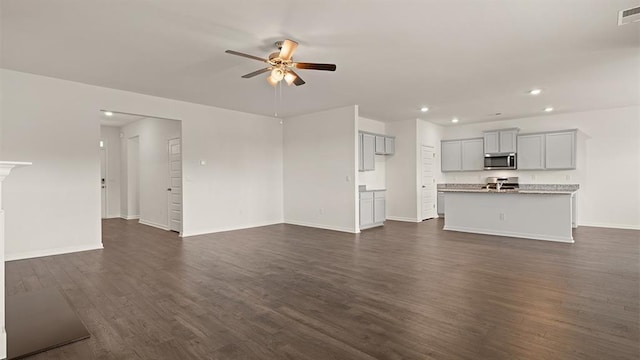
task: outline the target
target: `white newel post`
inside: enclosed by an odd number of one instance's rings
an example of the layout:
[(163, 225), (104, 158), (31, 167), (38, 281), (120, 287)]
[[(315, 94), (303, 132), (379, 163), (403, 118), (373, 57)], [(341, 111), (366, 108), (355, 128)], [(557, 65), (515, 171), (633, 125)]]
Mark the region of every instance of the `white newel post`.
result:
[(5, 260), (4, 225), (4, 211), (2, 207), (2, 181), (8, 176), (12, 169), (19, 167), (31, 165), (31, 163), (25, 162), (6, 162), (0, 161), (0, 332), (0, 359), (5, 359), (7, 355), (7, 346), (6, 339), (7, 339), (5, 327), (5, 265), (4, 258)]

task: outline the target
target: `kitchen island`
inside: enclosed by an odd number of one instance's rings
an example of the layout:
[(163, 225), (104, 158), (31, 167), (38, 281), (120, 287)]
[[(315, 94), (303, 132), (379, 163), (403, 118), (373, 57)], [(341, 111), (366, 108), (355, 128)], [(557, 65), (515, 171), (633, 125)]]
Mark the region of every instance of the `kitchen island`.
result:
[(572, 229), (576, 226), (576, 192), (579, 185), (544, 185), (540, 186), (526, 186), (519, 189), (509, 190), (486, 189), (479, 186), (451, 186), (439, 187), (438, 192), (444, 192), (446, 206), (444, 230), (448, 230), (475, 233), (542, 240), (573, 243)]

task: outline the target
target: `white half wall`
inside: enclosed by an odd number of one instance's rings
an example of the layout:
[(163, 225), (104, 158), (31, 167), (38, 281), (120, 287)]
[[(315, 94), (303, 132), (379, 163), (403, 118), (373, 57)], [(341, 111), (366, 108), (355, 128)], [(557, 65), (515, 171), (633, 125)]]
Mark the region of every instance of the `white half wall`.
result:
[(578, 207), (577, 220), (579, 225), (621, 228), (640, 229), (640, 107), (635, 106), (594, 111), (548, 115), (529, 118), (444, 127), (443, 134), (444, 139), (468, 138), (482, 136), (482, 131), (504, 128), (517, 127), (524, 133), (571, 129), (578, 128), (577, 155), (577, 169), (558, 171), (488, 171), (453, 173), (444, 173), (445, 181), (451, 183), (484, 183), (487, 176), (518, 176), (521, 183), (575, 183), (580, 185), (577, 200)]
[(288, 223), (354, 233), (359, 232), (357, 215), (358, 211), (357, 192), (357, 148), (358, 106), (349, 106), (284, 119), (284, 221)]
[[(358, 171), (358, 185), (366, 185), (368, 189), (382, 189), (386, 188), (386, 162), (387, 158), (394, 155), (375, 155), (375, 169), (371, 171)], [(386, 126), (384, 122), (376, 120), (360, 117), (358, 124), (358, 131), (364, 131), (373, 133), (386, 135)]]
[(417, 198), (419, 183), (418, 165), (419, 160), (418, 119), (391, 122), (386, 124), (387, 134), (392, 135), (396, 137), (395, 146), (395, 154), (387, 159), (386, 164), (387, 178), (387, 190), (386, 194), (387, 208), (387, 219), (400, 221), (419, 222), (419, 210), (420, 203)]
[[(123, 179), (137, 177), (138, 189), (128, 189), (127, 193), (123, 193), (127, 198), (127, 203), (131, 204), (137, 201), (139, 206), (135, 209), (129, 208), (122, 211), (129, 218), (138, 216), (141, 222), (165, 229), (169, 229), (168, 195), (167, 188), (170, 187), (169, 178), (169, 168), (168, 143), (170, 139), (181, 138), (181, 125), (179, 121), (151, 118), (145, 118), (129, 124), (121, 128), (123, 135), (123, 153), (133, 154), (137, 152), (138, 160), (132, 164), (128, 164), (128, 158), (123, 161)], [(126, 148), (130, 145), (134, 145), (134, 149)], [(128, 169), (134, 170), (132, 174)]]
[(101, 126), (100, 129), (101, 138), (105, 143), (107, 154), (107, 176), (106, 180), (107, 192), (107, 218), (116, 218), (121, 216), (121, 210), (120, 193), (121, 187), (120, 183), (121, 169), (120, 160), (121, 154), (120, 150), (121, 148), (120, 129), (117, 127), (105, 126)]
[[(4, 184), (4, 204), (6, 212), (6, 254), (8, 259), (14, 259), (101, 248), (100, 151), (98, 145), (100, 134), (100, 108), (135, 114), (182, 120), (184, 192), (184, 235), (228, 230), (282, 222), (282, 127), (279, 119), (84, 84), (2, 69), (0, 75), (2, 137), (0, 141), (0, 150), (4, 159), (32, 161), (33, 165), (8, 178)], [(206, 165), (200, 166), (200, 160), (206, 160)]]

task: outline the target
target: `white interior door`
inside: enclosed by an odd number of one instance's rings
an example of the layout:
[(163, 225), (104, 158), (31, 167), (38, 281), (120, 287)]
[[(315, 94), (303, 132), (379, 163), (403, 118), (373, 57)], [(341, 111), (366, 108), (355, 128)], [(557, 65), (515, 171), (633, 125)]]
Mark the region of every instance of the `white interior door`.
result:
[(169, 195), (169, 199), (168, 203), (169, 207), (169, 226), (170, 230), (182, 233), (182, 177), (181, 154), (181, 139), (178, 138), (169, 140), (169, 181), (170, 185), (168, 189)]
[(429, 146), (422, 145), (421, 154), (422, 173), (421, 210), (421, 219), (424, 220), (436, 217), (436, 187), (434, 173), (434, 148)]
[(106, 183), (107, 173), (107, 167), (106, 150), (104, 141), (100, 141), (100, 159), (101, 173), (100, 177), (101, 195), (101, 218), (107, 218), (107, 190), (106, 186), (107, 182)]

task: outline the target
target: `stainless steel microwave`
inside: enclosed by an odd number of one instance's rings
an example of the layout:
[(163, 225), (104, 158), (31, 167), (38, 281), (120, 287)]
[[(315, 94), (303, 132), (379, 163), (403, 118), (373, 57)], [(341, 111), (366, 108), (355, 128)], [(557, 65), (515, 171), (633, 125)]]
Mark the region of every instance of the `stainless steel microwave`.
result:
[(484, 170), (513, 170), (517, 169), (517, 158), (515, 153), (487, 153), (484, 157)]

